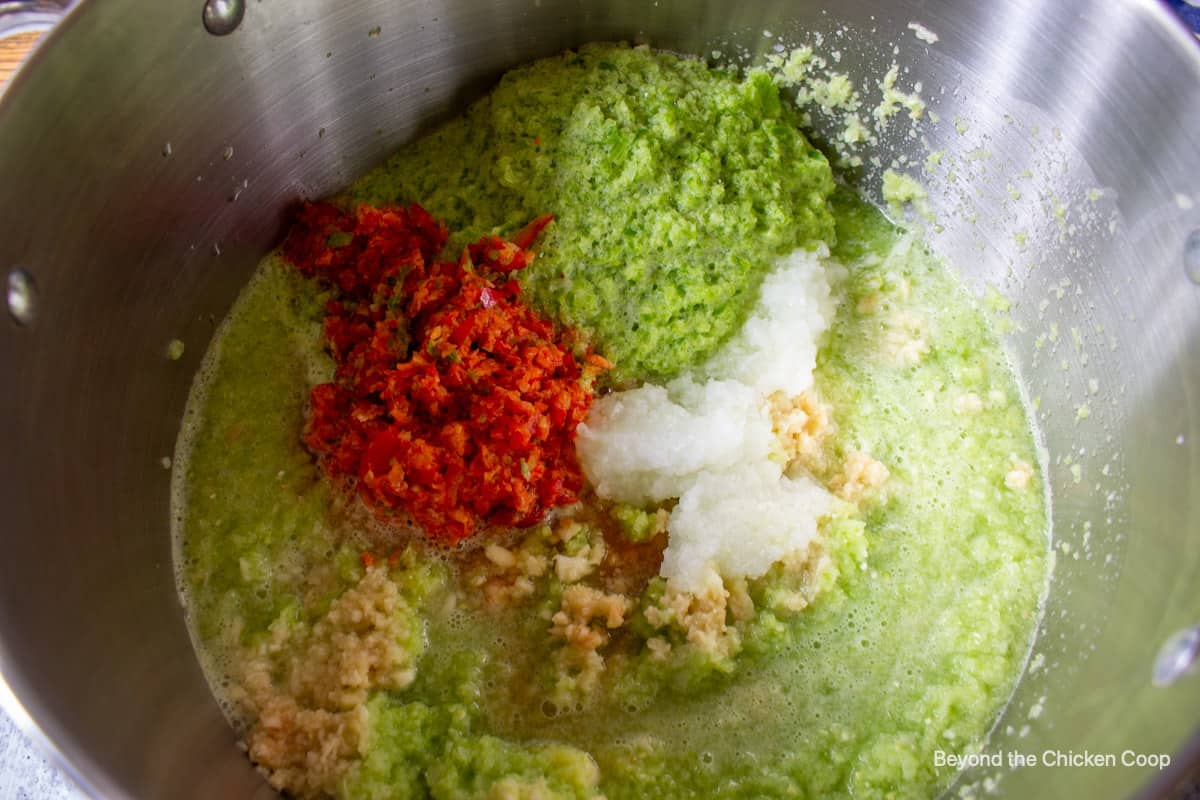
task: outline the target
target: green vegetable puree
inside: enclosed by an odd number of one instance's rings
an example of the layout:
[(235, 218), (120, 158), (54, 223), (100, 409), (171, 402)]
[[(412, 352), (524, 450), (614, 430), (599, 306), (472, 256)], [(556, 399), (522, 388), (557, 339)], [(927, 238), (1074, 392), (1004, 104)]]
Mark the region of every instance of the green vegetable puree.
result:
[[(954, 774), (934, 765), (934, 750), (960, 753), (980, 744), (1020, 675), (1036, 626), (1048, 566), (1044, 501), (1028, 419), (1010, 369), (987, 320), (944, 264), (847, 189), (834, 190), (828, 164), (805, 140), (768, 78), (709, 71), (696, 61), (639, 49), (594, 46), (510, 72), (494, 93), (351, 188), (347, 197), (366, 202), (418, 201), (458, 233), (454, 247), (492, 230), (510, 231), (542, 212), (557, 215), (526, 281), (531, 299), (548, 313), (593, 335), (625, 383), (673, 374), (705, 357), (736, 331), (775, 255), (824, 241), (846, 269), (837, 319), (819, 354), (815, 388), (837, 423), (828, 448), (835, 459), (866, 450), (891, 472), (885, 501), (841, 509), (823, 524), (832, 565), (817, 599), (799, 614), (776, 610), (785, 579), (777, 569), (748, 585), (754, 616), (737, 623), (737, 650), (711, 658), (678, 644), (664, 660), (650, 657), (646, 611), (665, 590), (659, 578), (634, 591), (635, 606), (616, 638), (597, 692), (579, 694), (575, 673), (554, 670), (555, 641), (546, 633), (570, 583), (552, 568), (532, 580), (530, 594), (494, 612), (484, 608), (505, 567), (476, 552), (449, 556), (401, 541), (390, 574), (402, 599), (390, 613), (404, 619), (413, 671), (407, 684), (369, 692), (362, 748), (329, 791), (346, 798), (469, 797), (928, 797), (948, 785)], [(246, 654), (319, 637), (324, 616), (366, 574), (359, 555), (380, 541), (355, 505), (325, 483), (300, 441), (308, 389), (331, 374), (320, 340), (321, 293), (274, 256), (266, 258), (216, 337), (189, 403), (176, 461), (176, 537), (180, 582), (198, 650), (239, 731), (254, 730), (238, 691)], [(583, 519), (568, 535), (544, 525), (509, 542), (519, 558), (587, 557), (605, 524)], [(609, 508), (609, 552), (661, 543), (653, 510)]]
[(668, 378), (709, 355), (738, 329), (753, 303), (760, 280), (775, 258), (805, 244), (831, 240), (834, 224), (825, 200), (834, 186), (828, 161), (799, 132), (796, 110), (782, 103), (776, 86), (764, 71), (746, 77), (708, 70), (701, 61), (637, 49), (591, 46), (513, 70), (502, 78), (498, 87), (458, 119), (400, 153), (349, 191), (352, 199), (371, 203), (418, 202), (460, 234), (452, 244), (459, 246), (493, 230), (512, 231), (540, 214), (553, 213), (557, 219), (539, 244), (539, 261), (525, 278), (533, 302), (556, 317), (592, 333), (600, 350), (616, 364), (616, 381)]

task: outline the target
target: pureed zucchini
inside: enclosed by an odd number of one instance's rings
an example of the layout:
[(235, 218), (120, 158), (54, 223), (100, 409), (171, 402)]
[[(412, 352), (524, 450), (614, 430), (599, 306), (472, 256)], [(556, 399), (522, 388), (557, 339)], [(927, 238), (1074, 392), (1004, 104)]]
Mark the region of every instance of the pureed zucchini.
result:
[(829, 496), (814, 543), (762, 573), (712, 578), (681, 591), (656, 574), (682, 498), (630, 504), (591, 494), (531, 529), (487, 532), (451, 553), (375, 519), (347, 492), (329, 483), (302, 442), (309, 389), (332, 376), (320, 333), (326, 292), (275, 255), (267, 256), (221, 328), (193, 388), (176, 458), (174, 511), (180, 584), (200, 657), (229, 716), (270, 781), (296, 795), (346, 797), (639, 797), (932, 796), (954, 777), (933, 755), (977, 747), (1010, 694), (1032, 644), (1048, 565), (1044, 499), (1028, 414), (994, 331), (947, 266), (834, 178), (767, 74), (713, 71), (698, 61), (640, 48), (591, 46), (509, 72), (494, 92), (441, 129), (409, 146), (336, 199), (346, 206), (419, 202), (452, 231), (448, 257), (486, 233), (509, 234), (540, 214), (555, 215), (522, 279), (525, 300), (557, 322), (576, 327), (615, 365), (601, 395), (700, 375), (754, 316), (766, 278), (794, 250), (817, 253), (837, 306), (820, 338), (811, 387), (802, 397), (762, 398), (777, 441), (768, 455), (775, 468)]

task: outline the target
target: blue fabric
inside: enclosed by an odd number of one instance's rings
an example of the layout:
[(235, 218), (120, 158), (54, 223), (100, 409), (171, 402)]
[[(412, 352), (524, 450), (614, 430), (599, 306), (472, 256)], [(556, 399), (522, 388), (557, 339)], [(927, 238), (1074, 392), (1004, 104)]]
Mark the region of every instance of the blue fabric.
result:
[(1194, 32), (1200, 35), (1200, 7), (1192, 5), (1186, 0), (1166, 0), (1168, 6), (1174, 10), (1191, 28)]

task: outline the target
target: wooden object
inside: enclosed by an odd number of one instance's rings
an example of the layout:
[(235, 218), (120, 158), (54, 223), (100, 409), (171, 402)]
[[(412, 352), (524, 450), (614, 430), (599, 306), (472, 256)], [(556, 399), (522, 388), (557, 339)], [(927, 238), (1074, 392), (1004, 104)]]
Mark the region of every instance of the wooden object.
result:
[(6, 85), (8, 81), (42, 34), (38, 32), (18, 34), (0, 41), (0, 87)]

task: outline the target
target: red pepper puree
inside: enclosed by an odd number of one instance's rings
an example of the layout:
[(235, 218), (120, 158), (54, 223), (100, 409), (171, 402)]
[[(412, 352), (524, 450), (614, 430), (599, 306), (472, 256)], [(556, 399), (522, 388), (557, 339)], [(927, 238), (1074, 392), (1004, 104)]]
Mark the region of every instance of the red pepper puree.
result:
[(447, 240), (447, 230), (419, 206), (376, 208), (362, 205), (352, 214), (324, 202), (303, 205), (283, 248), (284, 256), (306, 276), (318, 278), (333, 291), (324, 320), (324, 335), (336, 365), (335, 381), (313, 387), (305, 442), (329, 477), (353, 483), (365, 501), (384, 517), (410, 517), (432, 539), (452, 545), (486, 526), (529, 526), (542, 520), (549, 508), (575, 503), (584, 482), (574, 449), (575, 430), (591, 406), (593, 378), (611, 365), (522, 303), (520, 286), (510, 275), (530, 265), (534, 255), (529, 248), (552, 217), (537, 218), (507, 241), (493, 235), (467, 247), (458, 261), (436, 261)]

